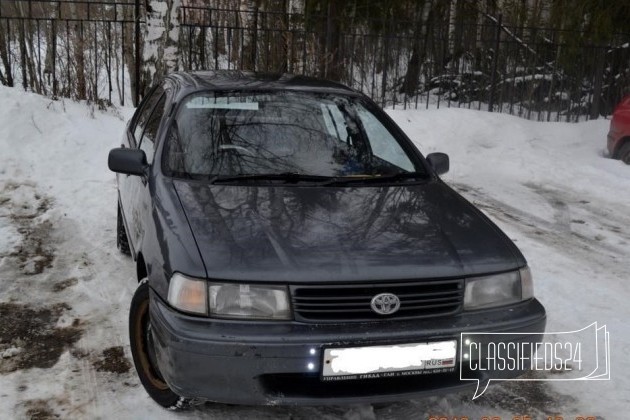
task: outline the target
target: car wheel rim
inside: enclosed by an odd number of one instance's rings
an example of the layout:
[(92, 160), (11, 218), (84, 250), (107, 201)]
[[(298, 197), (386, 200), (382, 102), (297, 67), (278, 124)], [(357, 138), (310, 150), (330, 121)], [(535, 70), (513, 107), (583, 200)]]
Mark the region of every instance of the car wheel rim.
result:
[(153, 340), (151, 333), (151, 327), (148, 310), (149, 300), (141, 303), (139, 311), (139, 315), (136, 319), (134, 339), (138, 351), (139, 367), (142, 371), (144, 375), (151, 383), (151, 385), (160, 390), (167, 390), (168, 386), (164, 381), (157, 367), (155, 351)]

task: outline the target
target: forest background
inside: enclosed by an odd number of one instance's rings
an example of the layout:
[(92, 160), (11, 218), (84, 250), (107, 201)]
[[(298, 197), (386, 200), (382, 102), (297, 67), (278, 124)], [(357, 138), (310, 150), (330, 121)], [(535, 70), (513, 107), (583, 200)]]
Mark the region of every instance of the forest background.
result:
[(454, 106), (510, 113), (531, 119), (575, 121), (609, 115), (630, 87), (630, 64), (629, 3), (603, 0), (138, 0), (4, 0), (0, 2), (0, 83), (55, 97), (67, 97), (102, 105), (137, 103), (157, 79), (172, 71), (230, 69), (302, 74), (339, 81), (367, 94), (381, 105), (391, 107)]

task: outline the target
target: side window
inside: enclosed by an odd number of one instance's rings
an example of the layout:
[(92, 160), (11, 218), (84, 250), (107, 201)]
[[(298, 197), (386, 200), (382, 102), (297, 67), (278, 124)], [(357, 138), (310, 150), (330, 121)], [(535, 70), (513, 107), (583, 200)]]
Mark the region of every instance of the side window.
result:
[(156, 104), (160, 99), (164, 92), (164, 90), (160, 85), (156, 89), (151, 92), (150, 96), (143, 101), (141, 110), (135, 121), (135, 125), (133, 129), (133, 136), (137, 144), (139, 143), (143, 132), (146, 125), (148, 121), (152, 111)]
[(402, 147), (385, 126), (373, 114), (362, 107), (358, 107), (357, 112), (368, 138), (374, 155), (379, 158), (396, 166), (406, 171), (415, 171), (414, 165), (404, 151)]
[(149, 164), (152, 164), (155, 147), (155, 141), (160, 124), (165, 111), (166, 98), (167, 94), (162, 94), (153, 111), (146, 122), (140, 143), (139, 148), (144, 150)]

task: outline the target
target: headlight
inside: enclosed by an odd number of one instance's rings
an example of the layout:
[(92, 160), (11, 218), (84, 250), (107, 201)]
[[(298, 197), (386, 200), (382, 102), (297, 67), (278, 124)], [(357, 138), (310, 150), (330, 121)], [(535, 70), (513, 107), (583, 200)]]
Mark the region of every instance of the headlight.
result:
[(209, 302), (210, 314), (218, 317), (235, 318), (274, 319), (290, 319), (291, 314), (288, 299), (287, 288), (283, 286), (255, 285), (224, 283), (210, 283), (209, 288)]
[(519, 302), (533, 297), (533, 286), (531, 274), (528, 268), (526, 267), (521, 270), (489, 276), (476, 278), (471, 278), (466, 280), (466, 284), (464, 300), (464, 309), (478, 309), (506, 305)]
[(207, 315), (207, 304), (206, 281), (185, 276), (179, 273), (175, 273), (171, 278), (168, 294), (168, 303), (181, 311)]
[(521, 280), (521, 284), (522, 300), (530, 299), (534, 297), (534, 290), (533, 281), (530, 269), (527, 267), (523, 267), (519, 272)]

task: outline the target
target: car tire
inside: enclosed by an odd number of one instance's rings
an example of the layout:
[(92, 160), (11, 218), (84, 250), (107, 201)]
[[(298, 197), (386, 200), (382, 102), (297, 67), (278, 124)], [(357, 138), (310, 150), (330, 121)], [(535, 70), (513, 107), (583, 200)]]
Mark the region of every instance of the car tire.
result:
[(136, 371), (143, 386), (151, 398), (161, 406), (171, 410), (179, 410), (188, 408), (194, 400), (179, 396), (172, 391), (162, 377), (156, 362), (149, 312), (149, 287), (146, 277), (140, 283), (132, 299), (129, 318), (129, 331), (131, 352)]
[(618, 154), (618, 158), (626, 164), (630, 165), (630, 140), (627, 140), (622, 146), (619, 151)]
[(131, 253), (127, 235), (122, 218), (122, 212), (121, 214), (120, 203), (117, 208), (117, 247), (120, 251), (122, 253), (126, 255), (130, 255)]

